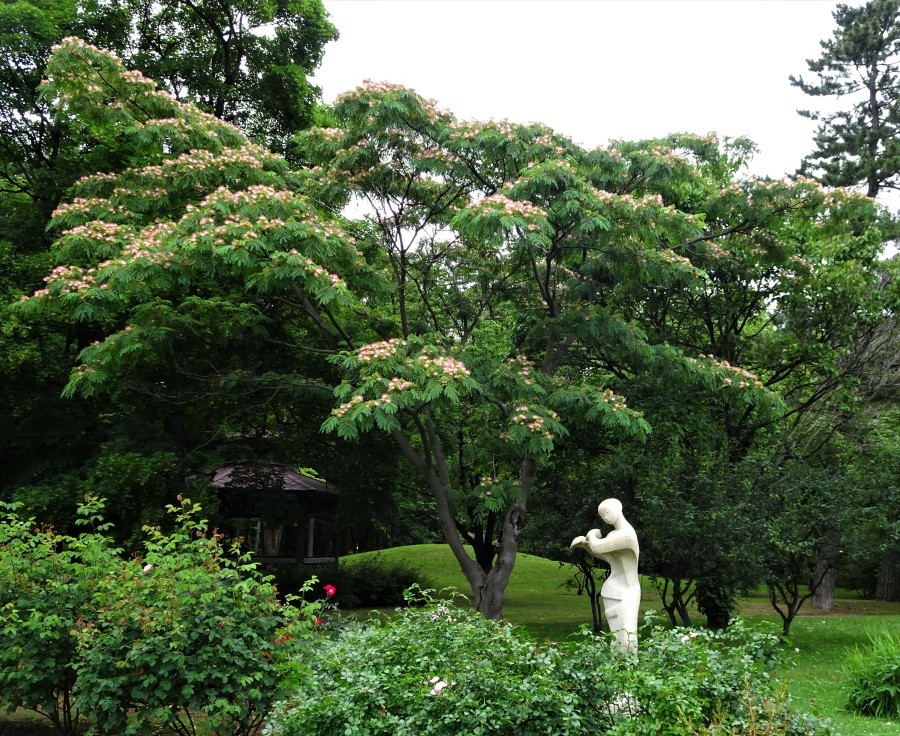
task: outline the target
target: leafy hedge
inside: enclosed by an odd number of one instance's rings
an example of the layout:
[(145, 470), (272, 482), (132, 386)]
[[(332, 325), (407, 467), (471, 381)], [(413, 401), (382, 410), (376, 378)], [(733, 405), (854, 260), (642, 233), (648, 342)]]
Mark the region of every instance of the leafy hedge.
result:
[(607, 639), (585, 634), (571, 645), (537, 644), (515, 626), (490, 620), (447, 602), (434, 602), (425, 594), (425, 608), (406, 607), (392, 619), (346, 625), (337, 637), (323, 641), (304, 663), (296, 692), (276, 705), (266, 722), (268, 736), (381, 736), (411, 734), (443, 736), (524, 736), (608, 734), (617, 736), (752, 733), (757, 717), (771, 720), (771, 736), (821, 736), (832, 733), (827, 723), (790, 712), (769, 675), (780, 648), (777, 635), (750, 630), (738, 620), (724, 632), (655, 629), (641, 640), (639, 658), (614, 654)]
[[(402, 560), (386, 561), (377, 553), (356, 558), (352, 557), (343, 558), (340, 565), (320, 566), (299, 566), (271, 570), (280, 592), (288, 594), (296, 594), (309, 578), (315, 575), (333, 584), (337, 590), (335, 601), (342, 609), (355, 608), (394, 607), (405, 605), (404, 591), (414, 586), (427, 589), (434, 584), (431, 580), (417, 571), (413, 566)], [(319, 587), (319, 593), (325, 592)]]

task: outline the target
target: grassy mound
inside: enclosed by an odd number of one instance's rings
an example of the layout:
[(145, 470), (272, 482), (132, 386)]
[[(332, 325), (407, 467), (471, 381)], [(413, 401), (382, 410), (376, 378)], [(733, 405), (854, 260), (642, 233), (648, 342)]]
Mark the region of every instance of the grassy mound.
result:
[[(591, 623), (590, 603), (586, 595), (578, 595), (574, 587), (566, 584), (572, 579), (576, 569), (573, 565), (560, 563), (536, 556), (519, 553), (506, 591), (504, 613), (510, 621), (527, 627), (535, 636), (563, 639), (583, 625)], [(438, 588), (452, 587), (471, 598), (471, 590), (449, 546), (442, 544), (425, 544), (399, 547), (349, 556), (341, 559), (341, 565), (352, 565), (368, 556), (378, 555), (383, 562), (402, 561), (411, 565), (425, 576), (435, 581)], [(658, 598), (652, 586), (645, 584), (643, 594), (645, 609), (658, 608)]]

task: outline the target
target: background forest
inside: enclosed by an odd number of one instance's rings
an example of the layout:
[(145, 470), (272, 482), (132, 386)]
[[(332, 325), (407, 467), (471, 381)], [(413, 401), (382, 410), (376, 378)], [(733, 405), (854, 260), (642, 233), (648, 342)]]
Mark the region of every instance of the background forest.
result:
[(124, 547), (137, 546), (141, 525), (164, 522), (164, 506), (186, 491), (215, 517), (217, 499), (205, 480), (224, 463), (264, 460), (316, 471), (340, 491), (339, 522), (350, 535), (376, 528), (389, 545), (446, 540), (469, 582), (478, 611), (498, 618), (517, 550), (572, 561), (566, 542), (591, 525), (599, 499), (618, 496), (641, 536), (643, 569), (658, 578), (671, 620), (685, 623), (692, 600), (714, 628), (726, 625), (739, 594), (764, 583), (788, 627), (806, 595), (827, 608), (836, 582), (884, 600), (900, 600), (900, 530), (896, 218), (878, 199), (898, 184), (900, 9), (893, 0), (836, 8), (834, 35), (793, 83), (813, 98), (835, 98), (838, 113), (806, 112), (820, 128), (795, 177), (775, 180), (746, 174), (755, 146), (748, 139), (684, 134), (586, 149), (544, 125), (460, 120), (409, 88), (368, 82), (326, 106), (310, 78), (337, 33), (319, 0), (190, 2), (16, 0), (0, 3), (0, 297), (0, 468), (0, 497), (65, 532), (85, 494), (102, 496)]

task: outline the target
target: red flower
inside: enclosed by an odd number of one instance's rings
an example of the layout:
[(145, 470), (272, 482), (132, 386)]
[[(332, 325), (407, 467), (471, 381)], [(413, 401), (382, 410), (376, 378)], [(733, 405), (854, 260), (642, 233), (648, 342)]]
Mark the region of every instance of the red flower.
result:
[(335, 595), (337, 591), (334, 585), (327, 584), (322, 587), (324, 587), (324, 591), (327, 597), (331, 597)]
[(315, 625), (321, 625), (323, 622), (324, 621), (320, 618), (316, 618), (314, 621)]

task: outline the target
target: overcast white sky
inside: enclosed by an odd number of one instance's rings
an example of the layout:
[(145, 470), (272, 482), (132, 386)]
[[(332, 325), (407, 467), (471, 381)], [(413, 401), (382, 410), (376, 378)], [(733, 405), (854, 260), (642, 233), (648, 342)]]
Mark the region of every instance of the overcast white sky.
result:
[(815, 125), (796, 114), (796, 109), (818, 103), (790, 85), (787, 76), (807, 73), (806, 59), (820, 56), (819, 41), (832, 36), (834, 2), (821, 0), (323, 0), (342, 38), (326, 47), (324, 61), (316, 77), (327, 101), (369, 79), (408, 85), (464, 119), (507, 118), (515, 122), (541, 121), (587, 146), (601, 145), (614, 138), (638, 139), (682, 131), (750, 136), (761, 149), (752, 170), (755, 174), (777, 176), (793, 172), (811, 148)]

